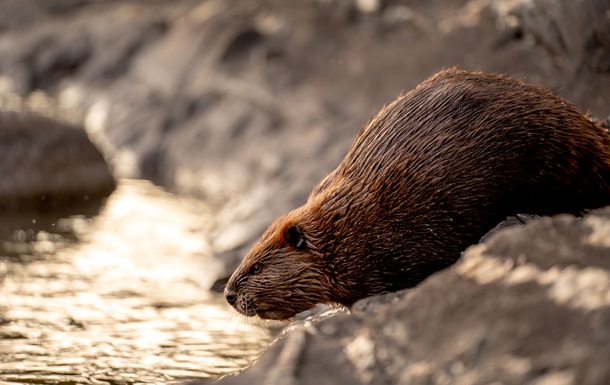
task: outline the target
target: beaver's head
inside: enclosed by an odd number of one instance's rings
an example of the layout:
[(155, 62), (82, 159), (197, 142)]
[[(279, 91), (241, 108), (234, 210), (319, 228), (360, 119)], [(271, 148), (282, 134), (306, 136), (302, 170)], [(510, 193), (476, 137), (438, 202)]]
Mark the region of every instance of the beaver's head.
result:
[[(351, 307), (355, 301), (368, 296), (397, 290), (421, 280), (420, 273), (426, 269), (411, 269), (412, 264), (404, 260), (411, 254), (403, 249), (406, 243), (403, 238), (409, 233), (395, 220), (381, 219), (377, 215), (385, 216), (375, 195), (366, 192), (359, 186), (333, 172), (314, 188), (306, 204), (275, 220), (246, 256), (229, 280), (225, 290), (226, 300), (238, 311), (247, 316), (257, 316), (268, 319), (288, 319), (319, 304), (338, 304)], [(414, 245), (407, 245), (413, 248), (419, 243), (416, 239)]]
[(334, 303), (326, 264), (317, 244), (319, 240), (308, 230), (312, 227), (303, 221), (304, 216), (298, 209), (288, 214), (275, 220), (258, 242), (250, 251), (231, 277), (225, 289), (226, 299), (237, 311), (247, 316), (257, 316), (267, 319), (287, 319), (320, 303)]

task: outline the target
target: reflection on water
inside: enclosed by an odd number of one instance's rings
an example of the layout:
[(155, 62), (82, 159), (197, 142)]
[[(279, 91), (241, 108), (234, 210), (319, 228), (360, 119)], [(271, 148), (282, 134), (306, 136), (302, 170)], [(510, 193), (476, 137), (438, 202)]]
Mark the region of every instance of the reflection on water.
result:
[[(200, 202), (172, 196), (143, 181), (126, 180), (121, 183), (100, 214), (93, 219), (83, 216), (62, 219), (20, 218), (23, 222), (4, 220), (0, 231), (0, 380), (15, 383), (60, 384), (107, 384), (166, 383), (188, 378), (211, 378), (248, 365), (267, 345), (270, 339), (257, 324), (252, 325), (229, 309), (221, 297), (206, 290), (218, 265), (208, 256), (209, 246), (203, 235), (211, 227), (213, 218), (209, 209)], [(6, 228), (11, 223), (18, 223), (18, 227)]]

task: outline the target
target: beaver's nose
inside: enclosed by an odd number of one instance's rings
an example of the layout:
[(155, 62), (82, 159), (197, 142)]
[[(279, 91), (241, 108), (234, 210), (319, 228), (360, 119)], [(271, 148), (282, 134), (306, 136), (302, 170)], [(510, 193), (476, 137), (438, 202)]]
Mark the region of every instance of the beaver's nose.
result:
[(228, 303), (232, 306), (233, 306), (236, 304), (237, 300), (237, 294), (232, 290), (228, 287), (226, 287), (224, 291), (225, 297)]

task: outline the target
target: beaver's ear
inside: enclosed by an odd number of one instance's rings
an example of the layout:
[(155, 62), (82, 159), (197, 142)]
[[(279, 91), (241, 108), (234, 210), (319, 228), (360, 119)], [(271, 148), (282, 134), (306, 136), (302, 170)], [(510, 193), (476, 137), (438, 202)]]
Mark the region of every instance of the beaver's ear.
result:
[(305, 248), (305, 240), (302, 233), (300, 229), (297, 225), (291, 225), (286, 228), (284, 236), (287, 242), (293, 247), (300, 250)]

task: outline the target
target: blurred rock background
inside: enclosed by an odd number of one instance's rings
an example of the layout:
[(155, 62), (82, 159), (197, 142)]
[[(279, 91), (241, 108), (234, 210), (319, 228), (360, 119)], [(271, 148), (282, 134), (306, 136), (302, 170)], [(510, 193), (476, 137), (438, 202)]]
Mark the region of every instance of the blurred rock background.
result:
[(110, 164), (115, 177), (147, 178), (175, 193), (191, 195), (213, 203), (220, 213), (214, 231), (208, 235), (216, 253), (225, 257), (228, 272), (274, 217), (304, 201), (313, 185), (339, 163), (362, 124), (382, 106), (438, 70), (457, 65), (466, 69), (499, 72), (550, 88), (600, 119), (610, 114), (610, 14), (608, 0), (304, 0), (296, 2), (277, 0), (120, 0), (4, 0), (0, 2), (0, 99), (7, 110), (16, 99), (26, 105), (41, 94), (54, 105), (60, 120), (67, 116), (81, 124)]

